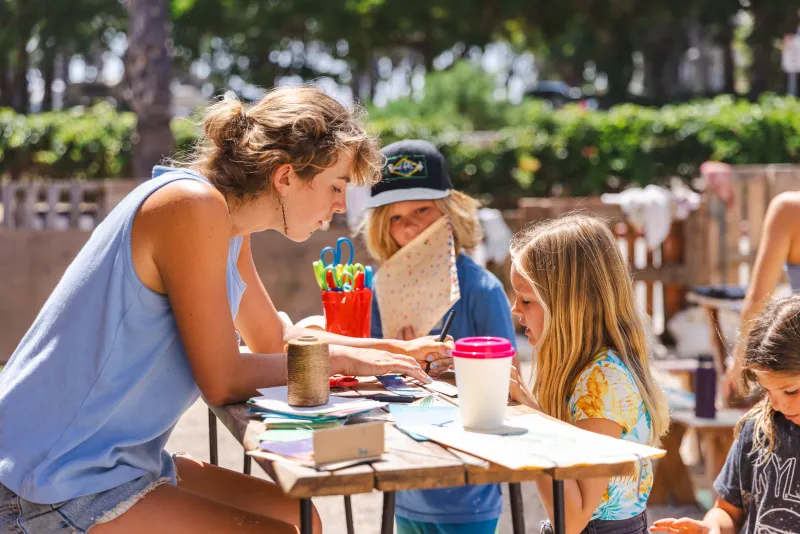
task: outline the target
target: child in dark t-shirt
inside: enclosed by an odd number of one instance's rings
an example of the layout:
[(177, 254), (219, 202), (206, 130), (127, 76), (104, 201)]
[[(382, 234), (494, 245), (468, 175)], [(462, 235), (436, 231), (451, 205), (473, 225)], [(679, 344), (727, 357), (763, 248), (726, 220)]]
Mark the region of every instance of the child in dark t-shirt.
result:
[(763, 398), (740, 422), (736, 430), (737, 438), (729, 453), (725, 464), (713, 487), (720, 497), (702, 521), (690, 519), (663, 519), (654, 523), (651, 532), (673, 532), (725, 534), (766, 532), (772, 534), (800, 533), (800, 474), (796, 474), (800, 451), (800, 342), (800, 294), (773, 303), (756, 319), (749, 333), (741, 363), (744, 380), (749, 387), (759, 386), (764, 392)]

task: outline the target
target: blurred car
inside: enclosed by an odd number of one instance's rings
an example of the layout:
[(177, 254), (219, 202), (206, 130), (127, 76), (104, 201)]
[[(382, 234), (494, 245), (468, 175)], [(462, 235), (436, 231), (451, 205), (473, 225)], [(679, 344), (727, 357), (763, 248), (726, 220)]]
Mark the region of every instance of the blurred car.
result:
[(561, 81), (555, 81), (547, 80), (539, 82), (525, 92), (525, 98), (534, 98), (544, 100), (550, 103), (555, 108), (559, 108), (569, 103), (578, 104), (587, 109), (597, 109), (598, 103), (596, 99), (585, 97), (580, 89), (575, 87), (571, 87), (567, 84)]

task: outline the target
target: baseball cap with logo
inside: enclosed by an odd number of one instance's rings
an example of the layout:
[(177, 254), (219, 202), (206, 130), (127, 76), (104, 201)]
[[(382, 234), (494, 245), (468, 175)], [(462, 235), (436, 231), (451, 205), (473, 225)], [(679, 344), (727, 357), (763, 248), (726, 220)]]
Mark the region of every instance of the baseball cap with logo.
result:
[(445, 158), (432, 143), (422, 140), (402, 140), (386, 146), (382, 151), (386, 159), (382, 172), (382, 180), (371, 188), (371, 196), (367, 204), (367, 208), (374, 208), (397, 202), (416, 200), (434, 200), (449, 197), (452, 187), (452, 183), (448, 174)]

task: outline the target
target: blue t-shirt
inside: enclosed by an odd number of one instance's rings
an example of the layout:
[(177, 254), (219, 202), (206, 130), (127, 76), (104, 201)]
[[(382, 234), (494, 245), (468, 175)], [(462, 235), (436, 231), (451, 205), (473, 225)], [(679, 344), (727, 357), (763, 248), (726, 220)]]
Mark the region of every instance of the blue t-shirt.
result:
[[(68, 268), (0, 375), (0, 484), (34, 503), (51, 504), (111, 489), (149, 473), (157, 477), (166, 473), (175, 484), (174, 462), (163, 448), (179, 418), (200, 396), (167, 296), (155, 293), (142, 283), (134, 268), (131, 250), (131, 230), (138, 207), (156, 190), (175, 180), (209, 181), (194, 172), (157, 167), (153, 178), (137, 187), (99, 225)], [(231, 238), (228, 254), (226, 278), (230, 311), (234, 318), (246, 287), (235, 267), (243, 238)]]
[[(461, 299), (452, 307), (456, 312), (449, 333), (455, 339), (476, 336), (493, 336), (505, 338), (515, 344), (515, 335), (508, 298), (500, 281), (493, 275), (464, 254), (460, 254), (456, 261)], [(502, 512), (503, 503), (499, 484), (491, 484), (450, 488), (406, 491), (398, 492), (396, 499), (396, 515), (412, 520), (431, 523), (464, 523), (496, 519)], [(373, 301), (371, 335), (375, 338), (382, 338), (381, 320), (376, 297)], [(438, 335), (441, 331), (441, 321), (429, 334)]]

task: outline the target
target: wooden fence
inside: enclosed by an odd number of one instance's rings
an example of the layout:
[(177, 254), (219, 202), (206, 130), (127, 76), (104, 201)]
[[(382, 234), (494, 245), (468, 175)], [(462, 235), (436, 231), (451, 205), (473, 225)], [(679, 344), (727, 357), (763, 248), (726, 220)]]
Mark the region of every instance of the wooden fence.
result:
[(637, 297), (641, 306), (654, 320), (653, 326), (656, 333), (662, 333), (667, 320), (685, 306), (685, 296), (688, 286), (709, 283), (708, 271), (701, 266), (708, 260), (704, 252), (707, 248), (703, 241), (706, 234), (703, 230), (707, 223), (708, 215), (705, 203), (686, 220), (673, 222), (669, 235), (661, 246), (652, 251), (647, 249), (643, 236), (627, 223), (619, 206), (604, 204), (596, 197), (583, 198), (531, 198), (521, 199), (516, 214), (515, 226), (519, 229), (533, 222), (553, 218), (565, 213), (576, 211), (599, 217), (607, 221), (617, 237), (622, 252), (630, 266), (636, 282)]
[(750, 271), (760, 240), (768, 204), (774, 197), (783, 192), (800, 190), (800, 166), (792, 165), (781, 165), (759, 166), (736, 166), (734, 170), (731, 195), (727, 199), (715, 193), (707, 193), (705, 197), (710, 215), (707, 228), (709, 251), (709, 263), (712, 267), (710, 278), (711, 283), (721, 283), (746, 285), (749, 279)]
[(6, 180), (0, 184), (0, 192), (2, 228), (6, 230), (58, 230), (77, 229), (92, 230), (116, 204), (136, 186), (135, 180), (68, 181), (40, 180), (17, 182)]
[[(685, 293), (689, 286), (712, 283), (747, 284), (749, 271), (757, 249), (767, 207), (771, 199), (781, 192), (800, 189), (800, 166), (775, 165), (771, 166), (740, 166), (734, 168), (728, 196), (709, 190), (703, 193), (701, 207), (686, 220), (675, 222), (667, 239), (657, 250), (648, 251), (641, 236), (628, 225), (619, 206), (602, 204), (599, 198), (523, 198), (507, 218), (515, 231), (530, 223), (576, 210), (606, 218), (613, 229), (634, 273), (641, 305), (655, 320), (654, 329), (661, 333), (668, 319), (685, 306)], [(41, 230), (92, 229), (137, 183), (133, 180), (11, 182), (7, 180), (0, 182), (1, 217), (3, 230)], [(507, 283), (507, 266), (494, 266), (494, 270)]]

